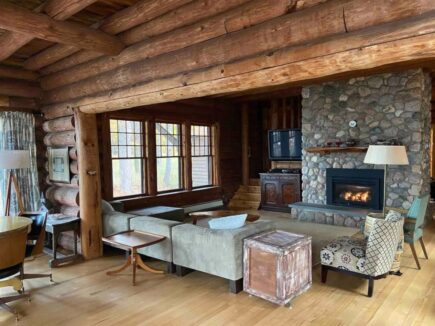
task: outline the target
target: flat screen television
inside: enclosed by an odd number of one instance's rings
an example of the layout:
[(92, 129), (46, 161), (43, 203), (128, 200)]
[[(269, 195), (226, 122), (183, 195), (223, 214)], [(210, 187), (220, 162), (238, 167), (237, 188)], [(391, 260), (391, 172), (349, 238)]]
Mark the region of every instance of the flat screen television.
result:
[(284, 161), (287, 160), (302, 160), (302, 134), (300, 129), (280, 129), (278, 130), (271, 130), (268, 132), (269, 146), (269, 159), (272, 160)]

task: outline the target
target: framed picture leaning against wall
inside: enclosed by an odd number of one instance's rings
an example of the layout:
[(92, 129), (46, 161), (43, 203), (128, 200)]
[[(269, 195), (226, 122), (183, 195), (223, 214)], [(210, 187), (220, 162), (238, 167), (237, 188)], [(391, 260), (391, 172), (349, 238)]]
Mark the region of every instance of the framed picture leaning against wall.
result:
[(49, 180), (53, 182), (70, 183), (70, 168), (69, 155), (69, 151), (68, 147), (56, 148), (48, 147), (48, 160), (49, 176)]

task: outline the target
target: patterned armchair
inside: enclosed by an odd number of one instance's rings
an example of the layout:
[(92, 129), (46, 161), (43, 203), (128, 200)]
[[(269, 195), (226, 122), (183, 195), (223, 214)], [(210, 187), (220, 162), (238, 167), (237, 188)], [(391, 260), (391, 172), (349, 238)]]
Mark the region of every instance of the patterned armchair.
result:
[(369, 283), (368, 290), (368, 296), (372, 298), (374, 285), (374, 280), (386, 277), (391, 269), (403, 225), (403, 218), (400, 217), (392, 219), (376, 219), (367, 240), (357, 239), (349, 237), (341, 237), (330, 243), (321, 250), (322, 278), (322, 283), (326, 282), (328, 270), (346, 273), (355, 276), (368, 279)]

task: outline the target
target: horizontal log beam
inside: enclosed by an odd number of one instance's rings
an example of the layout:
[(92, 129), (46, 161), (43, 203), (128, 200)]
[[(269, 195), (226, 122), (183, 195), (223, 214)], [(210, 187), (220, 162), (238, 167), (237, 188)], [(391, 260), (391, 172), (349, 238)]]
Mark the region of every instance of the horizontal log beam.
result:
[(45, 121), (42, 126), (43, 130), (48, 133), (56, 132), (69, 131), (75, 130), (74, 116), (65, 116), (67, 117), (63, 117), (51, 120)]
[(25, 109), (36, 110), (38, 105), (35, 99), (31, 98), (15, 97), (11, 97), (0, 95), (0, 105), (1, 107)]
[[(8, 78), (24, 80), (31, 81), (36, 81), (38, 78), (38, 74), (35, 72), (15, 67), (3, 65), (0, 65), (0, 78)], [(2, 46), (1, 42), (0, 44), (0, 48)], [(1, 35), (0, 38), (1, 40)]]
[[(78, 82), (73, 84), (58, 88), (45, 94), (46, 103), (55, 103), (74, 99), (78, 94), (85, 96), (120, 88), (135, 84), (188, 72), (234, 61), (269, 51), (275, 51), (282, 47), (308, 43), (325, 37), (347, 33), (347, 24), (343, 19), (343, 14), (347, 8), (362, 7), (369, 11), (365, 0), (349, 0), (347, 1), (333, 1), (303, 11), (290, 14), (241, 31), (232, 33), (170, 53), (121, 66), (110, 71)], [(412, 8), (413, 4), (400, 0), (396, 2), (382, 2), (384, 11), (388, 10), (389, 15), (385, 15), (382, 11), (372, 13), (377, 19), (372, 18), (371, 22), (381, 23), (387, 21), (393, 21), (405, 14), (400, 10), (405, 3)], [(435, 9), (435, 2), (427, 3), (427, 0), (419, 0), (418, 4), (427, 4), (424, 8), (428, 10)], [(316, 21), (316, 25), (312, 25), (311, 21)]]
[[(57, 20), (65, 20), (94, 2), (97, 0), (50, 0), (45, 3), (34, 10), (36, 12), (44, 11), (51, 17)], [(34, 37), (30, 35), (25, 35), (15, 32), (8, 31), (0, 36), (0, 62), (8, 58), (20, 48), (30, 42)]]
[[(45, 94), (45, 99), (49, 104), (73, 99), (79, 94), (83, 96), (118, 88), (153, 79), (157, 79), (183, 72), (200, 69), (249, 56), (281, 47), (297, 44), (329, 35), (345, 33), (346, 29), (342, 19), (343, 13), (342, 1), (338, 3), (334, 2), (281, 17), (244, 30), (228, 34), (173, 52), (146, 60), (138, 61), (81, 81), (74, 84), (58, 88)], [(316, 25), (311, 26), (311, 21), (317, 21)]]
[(123, 43), (114, 37), (105, 33), (74, 23), (57, 21), (46, 15), (31, 12), (20, 7), (6, 2), (0, 2), (0, 28), (16, 32), (21, 33), (53, 42), (76, 46), (80, 48), (96, 51), (111, 55), (117, 55), (124, 47)]
[(58, 132), (46, 134), (43, 141), (46, 146), (75, 146), (76, 140), (75, 135), (75, 131), (65, 131), (63, 132)]
[[(213, 1), (195, 0), (181, 7), (175, 12), (170, 12), (155, 19), (126, 31), (119, 36), (126, 44), (133, 44), (154, 36), (159, 35), (178, 28), (192, 24), (204, 19), (226, 11), (246, 3), (250, 0), (237, 0)], [(290, 0), (286, 2), (293, 2)]]
[(49, 187), (46, 191), (46, 197), (49, 201), (53, 203), (57, 203), (70, 206), (77, 207), (79, 206), (79, 190), (78, 188), (66, 187), (59, 187), (51, 186), (53, 187)]
[(435, 19), (433, 14), (427, 14), (420, 18), (414, 18), (404, 21), (400, 24), (392, 23), (361, 31), (350, 33), (308, 45), (288, 48), (228, 64), (221, 65), (204, 70), (176, 76), (114, 91), (109, 95), (91, 96), (67, 103), (45, 107), (45, 110), (57, 110), (68, 105), (78, 106), (85, 112), (103, 112), (190, 98), (242, 91), (270, 86), (299, 84), (336, 75), (352, 72), (356, 74), (364, 70), (369, 70), (399, 63), (406, 65), (421, 60), (427, 60), (435, 58)]
[(28, 98), (39, 98), (42, 96), (42, 92), (40, 88), (38, 83), (30, 81), (14, 79), (4, 78), (0, 78), (0, 95), (10, 96), (14, 96)]
[[(142, 0), (131, 6), (110, 16), (102, 21), (98, 29), (110, 35), (115, 35), (127, 29), (157, 17), (164, 13), (175, 9), (179, 6), (192, 0)], [(83, 60), (83, 52), (85, 52), (84, 56), (88, 58), (95, 58), (101, 56), (101, 53), (90, 51), (82, 51), (78, 48), (73, 46), (57, 45), (49, 48), (37, 54), (26, 61), (25, 66), (29, 69), (36, 70), (54, 63), (66, 57), (66, 62), (60, 62), (58, 65), (68, 64), (69, 61), (76, 65), (76, 58), (67, 58), (76, 52), (79, 56), (78, 60)]]
[[(224, 35), (228, 33), (240, 30), (286, 14), (290, 10), (292, 3), (288, 0), (256, 0), (251, 1), (246, 4), (208, 19), (153, 38), (149, 41), (145, 41), (130, 47), (125, 50), (119, 55), (115, 57), (109, 57), (105, 56), (54, 74), (45, 77), (41, 79), (41, 87), (45, 90), (49, 90), (100, 74), (104, 72), (109, 71), (121, 66), (146, 58), (151, 58), (158, 55), (174, 51)], [(217, 4), (215, 2), (208, 4)]]

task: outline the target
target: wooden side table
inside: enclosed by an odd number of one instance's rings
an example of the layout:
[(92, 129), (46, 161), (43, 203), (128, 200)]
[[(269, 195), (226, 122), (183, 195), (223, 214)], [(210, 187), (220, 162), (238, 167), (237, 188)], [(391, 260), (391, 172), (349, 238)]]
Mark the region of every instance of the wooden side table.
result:
[(264, 233), (248, 238), (244, 240), (244, 291), (250, 294), (267, 300), (280, 305), (288, 305), (293, 298), (309, 289), (312, 283), (311, 236), (301, 235), (278, 230)]
[(166, 237), (150, 233), (132, 230), (134, 231), (126, 231), (114, 234), (107, 237), (103, 237), (103, 243), (121, 249), (132, 252), (125, 264), (116, 270), (107, 272), (106, 275), (113, 275), (123, 271), (132, 265), (133, 271), (132, 284), (135, 285), (136, 281), (136, 271), (137, 267), (141, 268), (146, 271), (157, 274), (162, 274), (165, 272), (154, 269), (145, 264), (137, 252), (138, 249), (158, 243), (166, 239)]
[[(52, 252), (53, 258), (49, 262), (49, 266), (52, 268), (68, 262), (73, 262), (81, 260), (81, 255), (78, 254), (77, 243), (80, 230), (80, 218), (76, 217), (64, 217), (54, 218), (49, 216), (46, 225), (46, 232), (52, 234)], [(73, 254), (67, 256), (63, 255), (59, 259), (57, 250), (59, 237), (62, 232), (69, 232), (69, 230), (73, 232), (74, 249)]]

